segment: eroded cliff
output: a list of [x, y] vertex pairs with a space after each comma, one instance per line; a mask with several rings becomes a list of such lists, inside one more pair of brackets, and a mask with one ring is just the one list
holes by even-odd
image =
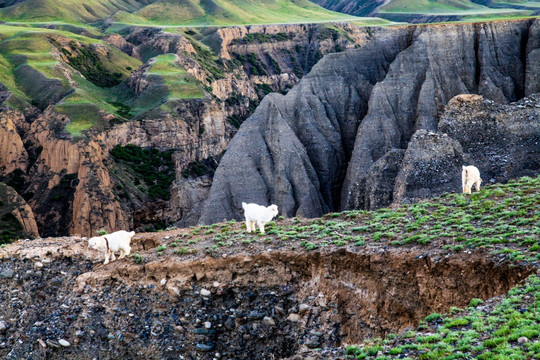
[[[261, 98], [271, 91], [287, 92], [325, 53], [361, 46], [370, 36], [367, 30], [346, 24], [322, 24], [318, 25], [246, 26], [217, 29], [189, 29], [174, 33], [154, 28], [131, 28], [125, 36], [115, 34], [105, 37], [103, 44], [53, 33], [40, 38], [40, 46], [51, 51], [50, 58], [55, 61], [53, 79], [42, 79], [42, 73], [33, 77], [37, 85], [27, 85], [26, 94], [32, 101], [31, 105], [15, 91], [3, 87], [1, 99], [7, 107], [0, 112], [0, 179], [22, 195], [31, 208], [43, 236], [72, 234], [93, 235], [99, 229], [113, 230], [124, 228], [160, 228], [179, 220], [188, 223], [196, 222], [196, 216], [184, 217], [205, 200], [212, 180], [213, 168], [244, 118], [251, 114]], [[168, 182], [157, 197], [149, 191], [152, 184], [141, 184], [134, 167], [143, 165], [126, 164], [110, 155], [111, 150], [128, 145], [172, 154], [172, 184]], [[131, 67], [138, 62], [134, 57], [144, 62], [137, 70]], [[91, 96], [95, 104], [85, 104], [86, 96]], [[120, 56], [114, 46], [126, 54]]]
[[[479, 94], [494, 102], [508, 104], [534, 92], [538, 57], [538, 21], [504, 21], [480, 24], [445, 25], [395, 28], [391, 33], [378, 36], [362, 48], [324, 57], [286, 96], [272, 95], [264, 100], [252, 117], [247, 120], [231, 143], [217, 170], [211, 190], [200, 221], [205, 224], [228, 218], [241, 218], [241, 201], [278, 204], [284, 216], [318, 216], [330, 210], [380, 207], [406, 198], [427, 197], [447, 191], [459, 191], [459, 164], [464, 155], [458, 150], [460, 143], [469, 144], [485, 143], [486, 149], [511, 148], [510, 156], [516, 167], [511, 175], [502, 169], [507, 161], [495, 156], [485, 163], [486, 154], [467, 150], [465, 160], [478, 165], [482, 172], [497, 174], [497, 181], [540, 170], [538, 114], [532, 104], [525, 117], [521, 112], [522, 103], [502, 108], [504, 118], [521, 125], [511, 130], [505, 125], [478, 126], [478, 124], [460, 125], [460, 118], [453, 116], [455, 101], [449, 105], [443, 123], [439, 130], [439, 121], [449, 100], [460, 94]], [[450, 167], [435, 159], [442, 148], [443, 134], [434, 134], [435, 143], [411, 146], [411, 140], [417, 131], [449, 131], [454, 128], [449, 155]], [[405, 178], [415, 178], [414, 182], [424, 182], [428, 175], [433, 186], [423, 186], [424, 190], [410, 188], [404, 194], [403, 183]], [[434, 153], [428, 160], [424, 174], [412, 175], [423, 154]], [[373, 198], [373, 189], [379, 189], [376, 179], [383, 180], [385, 190]], [[511, 134], [515, 131], [528, 139], [523, 147]], [[488, 106], [485, 123], [499, 116]], [[393, 180], [377, 175], [386, 170]], [[498, 132], [499, 136], [488, 135], [490, 131]], [[535, 97], [524, 101], [536, 103]]]

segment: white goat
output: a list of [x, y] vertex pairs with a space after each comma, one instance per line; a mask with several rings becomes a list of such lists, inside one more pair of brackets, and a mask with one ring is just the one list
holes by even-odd
[[476, 190], [479, 191], [482, 180], [480, 177], [480, 173], [478, 169], [474, 166], [470, 165], [471, 166], [462, 166], [462, 185], [463, 193], [471, 194], [472, 186], [474, 185], [476, 186]]
[[126, 255], [129, 255], [131, 250], [130, 243], [132, 238], [135, 234], [134, 230], [133, 232], [128, 232], [124, 230], [119, 231], [104, 235], [90, 238], [88, 241], [88, 246], [97, 250], [105, 254], [105, 259], [104, 264], [109, 264], [109, 255], [113, 261], [116, 260], [115, 252], [120, 252], [119, 259], [123, 259]]
[[272, 220], [278, 213], [278, 209], [277, 205], [271, 205], [267, 207], [262, 206], [254, 203], [247, 204], [242, 201], [242, 206], [245, 212], [246, 226], [249, 233], [256, 230], [255, 223], [259, 226], [261, 233], [264, 234], [264, 225]]

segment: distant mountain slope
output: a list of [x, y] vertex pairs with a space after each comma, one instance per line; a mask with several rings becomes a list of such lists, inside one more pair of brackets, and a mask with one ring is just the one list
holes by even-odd
[[77, 22], [84, 23], [89, 23], [98, 21], [106, 18], [119, 11], [134, 12], [153, 2], [153, 0], [89, 0], [81, 1], [59, 0], [25, 0], [21, 1], [7, 0], [1, 0], [0, 5], [1, 9], [0, 14], [1, 19], [7, 21], [41, 22], [48, 21], [59, 21], [71, 23]]
[[540, 10], [540, 1], [514, 0], [499, 1], [487, 0], [373, 0], [311, 0], [314, 2], [330, 10], [358, 16], [373, 16], [380, 17], [395, 21], [411, 22], [415, 23], [468, 20], [473, 20], [479, 18], [499, 18], [537, 15]]
[[333, 12], [325, 9], [307, 0], [163, 0], [159, 1], [151, 0], [91, 0], [82, 2], [66, 0], [27, 0], [18, 2], [14, 0], [2, 0], [0, 4], [0, 20], [14, 22], [47, 22], [56, 21], [70, 23], [94, 23], [105, 20], [113, 23], [165, 25], [222, 25], [303, 22], [335, 21], [351, 19], [351, 16]]

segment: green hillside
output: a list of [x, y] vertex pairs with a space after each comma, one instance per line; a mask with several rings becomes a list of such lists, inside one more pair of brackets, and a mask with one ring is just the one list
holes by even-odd
[[13, 107], [21, 109], [31, 104], [43, 110], [49, 105], [55, 105], [55, 110], [70, 117], [71, 121], [67, 128], [71, 132], [76, 134], [92, 126], [99, 126], [100, 110], [113, 114], [118, 114], [120, 109], [110, 104], [115, 100], [114, 87], [129, 76], [131, 70], [140, 66], [141, 62], [98, 40], [67, 32], [47, 29], [0, 25], [0, 81], [13, 94], [6, 102]]
[[[105, 19], [118, 11], [135, 12], [153, 1], [151, 0], [87, 0], [83, 1], [71, 0], [26, 0], [4, 8], [0, 10], [0, 19], [12, 22], [42, 22], [59, 21], [69, 23], [90, 23]], [[2, 3], [9, 4], [13, 1], [9, 0]]]
[[302, 22], [343, 21], [353, 17], [329, 11], [307, 0], [163, 0], [159, 1], [145, 0], [121, 0], [117, 1], [103, 0], [91, 0], [83, 2], [68, 0], [27, 0], [4, 8], [0, 9], [0, 20], [11, 22], [44, 22], [59, 21], [67, 23], [80, 23], [89, 24], [98, 22], [112, 17], [112, 23], [147, 25], [222, 25]]
[[387, 1], [379, 0], [360, 0], [356, 1], [350, 0], [311, 0], [314, 2], [330, 10], [357, 16], [366, 16], [379, 17], [402, 22], [429, 22], [466, 20], [466, 21], [533, 16], [540, 10], [540, 2], [527, 0], [401, 0], [391, 0]]
[[476, 4], [468, 0], [440, 0], [436, 1], [428, 0], [393, 0], [380, 8], [380, 12], [392, 12], [415, 13], [442, 13], [446, 14], [449, 13], [468, 12], [475, 11], [480, 12], [491, 11], [488, 7]]
[[528, 16], [533, 14], [533, 11], [526, 9], [516, 9], [510, 6], [506, 6], [502, 3], [495, 4], [490, 2], [490, 6], [482, 5], [469, 0], [394, 0], [379, 8], [379, 14], [404, 14], [408, 14], [434, 16], [459, 16], [462, 20], [466, 20], [476, 18], [496, 18], [507, 17]]
[[136, 97], [132, 98], [127, 97], [122, 100], [132, 108], [131, 113], [135, 115], [157, 108], [161, 111], [167, 112], [171, 110], [171, 102], [184, 99], [200, 98], [204, 97], [204, 92], [200, 83], [180, 66], [176, 63], [177, 57], [175, 54], [165, 54], [157, 56], [151, 60], [151, 64], [145, 73], [145, 75], [152, 85]]

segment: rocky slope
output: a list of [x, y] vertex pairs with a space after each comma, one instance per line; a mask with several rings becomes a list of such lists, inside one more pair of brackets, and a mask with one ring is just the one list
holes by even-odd
[[[537, 171], [540, 167], [538, 115], [536, 96], [508, 106], [491, 105], [490, 101], [507, 104], [537, 91], [538, 21], [527, 20], [472, 24], [396, 28], [389, 34], [381, 34], [360, 49], [327, 56], [285, 96], [273, 95], [266, 97], [252, 117], [247, 120], [231, 143], [218, 168], [200, 222], [205, 223], [241, 217], [241, 202], [276, 203], [284, 216], [319, 216], [326, 212], [341, 209], [374, 208], [410, 198], [431, 196], [449, 191], [459, 191], [460, 165], [462, 161], [472, 163], [489, 176], [486, 181], [503, 180]], [[507, 157], [493, 156], [486, 162], [487, 152], [472, 151], [477, 142], [499, 154], [511, 148]], [[461, 123], [481, 110], [486, 111], [481, 126], [469, 119], [467, 125]], [[476, 97], [451, 99], [460, 94], [481, 94], [487, 102]], [[456, 106], [463, 102], [470, 103], [459, 110], [471, 112], [458, 116]], [[509, 173], [504, 168], [509, 162], [516, 165]]]

